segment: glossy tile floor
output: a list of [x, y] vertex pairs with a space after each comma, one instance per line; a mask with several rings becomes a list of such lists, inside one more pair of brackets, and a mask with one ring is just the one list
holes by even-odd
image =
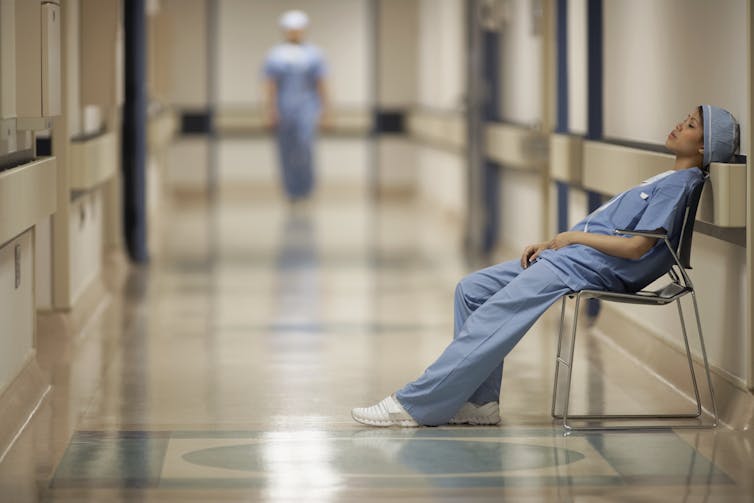
[[[106, 274], [111, 290], [78, 331], [39, 334], [39, 362], [54, 387], [0, 466], [0, 501], [505, 501], [752, 502], [753, 434], [728, 430], [564, 435], [549, 415], [555, 336], [553, 311], [547, 314], [515, 350], [506, 364], [501, 407], [504, 420], [500, 427], [451, 427], [408, 429], [369, 429], [351, 421], [350, 407], [374, 403], [423, 371], [451, 338], [453, 288], [467, 269], [458, 252], [460, 240], [456, 228], [425, 207], [409, 202], [368, 203], [355, 197], [323, 198], [295, 211], [269, 195], [262, 200], [172, 204], [156, 228], [152, 266]], [[656, 392], [647, 397], [635, 396], [610, 369], [633, 370], [608, 345], [588, 344], [575, 380], [575, 394], [621, 408], [688, 404], [637, 369], [629, 382], [647, 381]]]

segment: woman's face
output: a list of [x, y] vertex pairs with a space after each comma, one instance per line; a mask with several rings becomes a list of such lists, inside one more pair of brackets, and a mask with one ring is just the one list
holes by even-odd
[[668, 135], [665, 143], [666, 147], [677, 156], [690, 157], [703, 154], [703, 134], [702, 119], [697, 107], [682, 122], [678, 123], [674, 129]]
[[304, 37], [304, 29], [288, 29], [290, 30], [285, 30], [284, 34], [285, 38], [288, 42], [296, 44], [301, 43]]

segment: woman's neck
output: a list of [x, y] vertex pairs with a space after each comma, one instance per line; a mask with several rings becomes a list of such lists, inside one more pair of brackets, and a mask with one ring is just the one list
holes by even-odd
[[678, 157], [677, 155], [674, 165], [673, 170], [677, 171], [681, 170], [688, 169], [695, 167], [701, 167], [702, 160], [700, 156], [696, 156], [692, 158], [688, 157]]

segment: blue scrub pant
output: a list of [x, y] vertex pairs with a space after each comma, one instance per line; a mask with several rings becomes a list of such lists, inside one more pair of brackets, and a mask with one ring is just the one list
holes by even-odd
[[528, 330], [550, 305], [571, 290], [542, 259], [526, 269], [521, 268], [518, 259], [496, 265], [473, 273], [461, 280], [456, 288], [454, 340], [421, 377], [396, 392], [396, 398], [416, 421], [424, 425], [445, 425], [467, 400], [479, 404], [499, 401], [503, 360]]
[[304, 113], [295, 117], [283, 117], [278, 127], [278, 145], [283, 183], [286, 193], [290, 199], [297, 199], [307, 197], [311, 192], [314, 186], [313, 149], [317, 120], [316, 116], [310, 117]]

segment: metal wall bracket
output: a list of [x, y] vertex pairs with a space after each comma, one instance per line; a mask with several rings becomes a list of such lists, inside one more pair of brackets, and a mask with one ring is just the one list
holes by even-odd
[[21, 245], [17, 244], [14, 249], [15, 255], [15, 285], [14, 287], [16, 290], [19, 289], [21, 282]]

